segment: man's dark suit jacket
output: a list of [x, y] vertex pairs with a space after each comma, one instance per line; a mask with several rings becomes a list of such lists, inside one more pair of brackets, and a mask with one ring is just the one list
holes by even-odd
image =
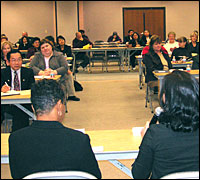
[[9, 161], [12, 178], [20, 179], [30, 174], [38, 172], [47, 171], [64, 171], [68, 170], [81, 171], [87, 172], [97, 177], [97, 178], [101, 178], [101, 173], [96, 160], [93, 152], [91, 148], [89, 136], [78, 131], [63, 126], [60, 122], [56, 121], [40, 121], [36, 120], [29, 126], [19, 130], [11, 134], [9, 138]]
[[[28, 68], [22, 67], [21, 68], [21, 90], [26, 90], [31, 89], [31, 84], [35, 82], [33, 70]], [[11, 87], [12, 82], [10, 81], [12, 81], [11, 74], [11, 69], [9, 65], [7, 68], [1, 70], [1, 88], [5, 83], [5, 82]]]

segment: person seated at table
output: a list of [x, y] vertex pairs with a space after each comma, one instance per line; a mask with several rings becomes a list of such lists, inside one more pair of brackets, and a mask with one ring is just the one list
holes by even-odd
[[31, 45], [29, 41], [28, 37], [24, 36], [22, 37], [22, 41], [20, 41], [19, 46], [19, 48], [17, 49], [22, 50], [28, 50], [28, 49]]
[[[138, 47], [145, 46], [145, 44], [140, 38], [139, 34], [136, 32], [133, 33], [133, 39], [128, 43], [132, 45], [132, 47]], [[136, 69], [135, 66], [136, 66], [135, 59], [136, 59], [135, 57], [136, 55], [140, 55], [142, 51], [143, 50], [139, 50], [135, 51], [135, 52], [130, 58], [130, 63], [134, 71]]]
[[[81, 33], [80, 32], [76, 32], [75, 36], [76, 34], [76, 36], [74, 40], [72, 42], [73, 48], [84, 48], [82, 47], [89, 44], [91, 48], [92, 46], [91, 42], [86, 39], [83, 38]], [[76, 60], [82, 60], [82, 62], [80, 64], [81, 67], [84, 68], [89, 64], [89, 58], [87, 54], [85, 53], [87, 52], [80, 52], [76, 54], [75, 57]], [[80, 66], [76, 65], [76, 69], [77, 68]]]
[[15, 45], [18, 49], [19, 45], [19, 44], [23, 44], [23, 40], [22, 40], [24, 36], [28, 37], [29, 43], [30, 44], [31, 44], [33, 37], [28, 36], [28, 32], [23, 31], [22, 33], [22, 37], [15, 43]]
[[60, 35], [59, 35], [56, 40], [57, 42], [57, 47], [59, 51], [63, 53], [63, 55], [66, 55], [68, 57], [74, 57], [72, 55], [71, 46], [66, 45], [65, 42], [66, 42], [64, 37]]
[[35, 37], [35, 39], [34, 37], [32, 41], [32, 45], [28, 50], [28, 52], [26, 57], [29, 59], [30, 59], [30, 62], [33, 58], [35, 53], [39, 51], [40, 42], [40, 38], [39, 37]]
[[[58, 36], [56, 40], [57, 42], [57, 49], [61, 52], [62, 52], [64, 56], [70, 57], [74, 57], [72, 55], [71, 46], [66, 45], [65, 42], [65, 38], [64, 37], [60, 35], [61, 36]], [[73, 64], [73, 62], [71, 59], [70, 64]], [[71, 71], [72, 70], [72, 66], [70, 66]], [[69, 64], [69, 61], [68, 62]]]
[[74, 82], [73, 77], [71, 71], [68, 70], [68, 64], [65, 58], [62, 53], [54, 50], [54, 47], [50, 41], [46, 39], [42, 39], [40, 45], [40, 51], [35, 53], [34, 57], [31, 62], [30, 64], [30, 68], [32, 68], [34, 72], [35, 75], [43, 76], [42, 75], [48, 76], [51, 74], [57, 75], [61, 75], [61, 79], [60, 80], [66, 88], [66, 92], [68, 92], [68, 100], [79, 101], [81, 100], [79, 98], [75, 96]]
[[118, 32], [113, 32], [113, 35], [109, 36], [108, 40], [107, 41], [107, 42], [111, 42], [122, 43], [122, 41], [118, 34], [116, 33]]
[[197, 33], [193, 32], [192, 34], [191, 32], [190, 39], [191, 37], [191, 42], [189, 43], [188, 48], [191, 54], [192, 53], [199, 54], [199, 42], [197, 42], [198, 37]]
[[101, 173], [96, 159], [91, 147], [89, 136], [79, 131], [68, 128], [62, 124], [65, 116], [65, 106], [66, 102], [65, 91], [60, 83], [51, 79], [44, 79], [36, 82], [31, 89], [31, 101], [36, 118], [30, 126], [14, 133], [9, 136], [9, 162], [12, 178], [17, 179], [21, 179], [33, 173], [49, 171], [81, 171], [90, 173], [100, 179], [101, 177]]
[[175, 57], [176, 61], [177, 60], [181, 59], [180, 56], [186, 56], [186, 58], [192, 58], [191, 52], [189, 51], [187, 38], [182, 36], [183, 37], [178, 38], [177, 40], [179, 44], [179, 48], [174, 49], [171, 56], [171, 61], [175, 55]]
[[59, 50], [57, 46], [57, 43], [55, 41], [53, 36], [47, 36], [43, 39], [46, 39], [50, 41], [54, 47], [54, 50], [59, 52]]
[[81, 30], [83, 29], [79, 30], [79, 31], [82, 35], [83, 38], [88, 40], [88, 42], [89, 40], [91, 45], [92, 43], [92, 45], [94, 44], [90, 41], [87, 35], [85, 35], [85, 30]]
[[145, 81], [147, 84], [148, 82], [150, 86], [154, 87], [154, 93], [157, 93], [158, 89], [158, 79], [154, 76], [153, 71], [156, 70], [168, 70], [172, 68], [170, 57], [169, 59], [168, 53], [160, 48], [162, 47], [161, 42], [162, 42], [161, 38], [157, 35], [152, 35], [149, 45], [149, 52], [144, 55], [143, 59], [143, 63], [144, 63], [146, 68]]
[[191, 70], [192, 69], [198, 69], [199, 71], [199, 53], [198, 55], [193, 57], [193, 62]]
[[143, 139], [139, 149], [139, 153], [132, 166], [132, 174], [134, 179], [159, 179], [164, 176], [173, 173], [191, 171], [199, 171], [199, 83], [193, 76], [186, 72], [177, 70], [175, 70], [164, 77], [160, 94], [160, 105], [163, 110], [158, 118], [158, 122], [155, 124], [150, 124], [150, 126], [148, 121], [141, 133]]
[[141, 40], [145, 43], [143, 44], [148, 45], [151, 37], [152, 36], [149, 31], [149, 30], [146, 29], [143, 33], [142, 38], [141, 36]]
[[124, 44], [127, 44], [128, 46], [129, 42], [133, 39], [133, 36], [134, 30], [130, 29], [128, 32], [128, 34], [129, 35], [125, 36], [124, 40]]
[[169, 55], [171, 55], [174, 49], [179, 48], [179, 44], [176, 40], [175, 37], [176, 39], [176, 33], [174, 32], [169, 32], [168, 35], [168, 39], [166, 43], [164, 44], [164, 48], [167, 50]]
[[[7, 57], [9, 64], [10, 65], [6, 68], [1, 70], [1, 92], [6, 92], [10, 90], [14, 90], [18, 91], [23, 90], [27, 90], [31, 89], [31, 85], [35, 82], [33, 70], [28, 68], [22, 67], [22, 56], [20, 51], [18, 50], [12, 49], [9, 53], [8, 51]], [[13, 116], [12, 123], [12, 132], [13, 132], [24, 127], [29, 126], [29, 116], [23, 111], [14, 105], [10, 105], [6, 106], [2, 105], [2, 110], [7, 112]], [[23, 104], [24, 107], [30, 111], [32, 111], [31, 106], [30, 104]]]
[[5, 41], [1, 43], [1, 68], [5, 68], [5, 67], [9, 66], [9, 63], [7, 59], [7, 53], [11, 51], [13, 48], [13, 46], [11, 42], [9, 41]]
[[8, 37], [4, 34], [2, 34], [1, 37], [1, 43], [5, 41], [8, 41]]

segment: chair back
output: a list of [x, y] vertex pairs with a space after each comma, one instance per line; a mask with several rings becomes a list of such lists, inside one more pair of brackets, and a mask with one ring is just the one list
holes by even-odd
[[78, 171], [48, 171], [46, 172], [39, 172], [31, 174], [23, 178], [24, 179], [97, 179], [96, 177], [86, 172]]
[[159, 179], [199, 179], [199, 171], [189, 171], [187, 172], [182, 172], [172, 173], [168, 175], [164, 176], [161, 178]]

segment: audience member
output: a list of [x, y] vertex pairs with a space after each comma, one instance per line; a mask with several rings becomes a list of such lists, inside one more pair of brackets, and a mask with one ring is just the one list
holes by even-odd
[[28, 50], [28, 52], [26, 57], [31, 60], [33, 59], [35, 53], [39, 51], [40, 42], [40, 38], [39, 37], [35, 37], [35, 39], [34, 37], [32, 41], [32, 45]]
[[29, 43], [30, 44], [31, 44], [33, 37], [28, 36], [28, 34], [27, 32], [23, 31], [22, 34], [22, 36], [15, 44], [16, 47], [19, 47], [19, 44], [23, 44], [23, 40], [21, 39], [25, 36], [28, 37]]
[[93, 44], [89, 39], [88, 36], [85, 35], [85, 30], [79, 30], [79, 31], [82, 35], [83, 39], [87, 39], [90, 43], [90, 44], [94, 45]]
[[195, 171], [199, 171], [199, 83], [193, 76], [188, 73], [183, 71], [176, 70], [164, 77], [160, 94], [160, 105], [163, 110], [158, 118], [158, 123], [149, 125], [148, 121], [141, 134], [145, 133], [142, 142], [139, 148], [139, 153], [132, 166], [132, 174], [134, 179], [157, 179], [169, 174], [178, 172]]
[[117, 32], [113, 32], [113, 35], [110, 36], [107, 41], [110, 42], [122, 43], [122, 41], [120, 37], [118, 36]]
[[[1, 92], [6, 92], [10, 90], [14, 90], [18, 91], [23, 90], [27, 90], [31, 88], [31, 84], [35, 82], [33, 70], [29, 68], [22, 67], [22, 58], [21, 53], [17, 50], [11, 50], [7, 55], [8, 63], [9, 61], [9, 66], [6, 68], [1, 70]], [[7, 105], [1, 105], [2, 109], [6, 111], [7, 110], [13, 116], [12, 123], [12, 132], [13, 132], [24, 127], [29, 126], [29, 116], [23, 111], [14, 105], [10, 105], [6, 106]], [[24, 107], [29, 110], [32, 111], [31, 106], [30, 104], [23, 104]]]
[[174, 49], [178, 48], [179, 47], [179, 43], [175, 40], [176, 36], [175, 32], [169, 32], [168, 35], [168, 39], [166, 43], [164, 45], [165, 49], [167, 50], [169, 55], [171, 55]]
[[158, 79], [154, 76], [153, 71], [156, 70], [167, 70], [172, 68], [171, 62], [167, 52], [161, 49], [161, 43], [162, 41], [160, 37], [156, 35], [152, 35], [149, 45], [149, 52], [144, 55], [143, 61], [145, 65], [146, 69], [145, 82], [151, 84], [152, 82], [152, 86], [155, 87], [153, 92], [157, 92], [158, 85], [157, 84]]
[[68, 92], [68, 100], [79, 101], [81, 100], [75, 96], [74, 81], [72, 75], [72, 73], [68, 71], [68, 65], [66, 60], [62, 53], [54, 50], [54, 47], [50, 41], [46, 39], [43, 39], [40, 44], [40, 51], [35, 53], [34, 57], [31, 62], [30, 64], [30, 68], [32, 68], [34, 72], [35, 75], [47, 75], [47, 76], [51, 74], [58, 75], [56, 74], [61, 75], [61, 79], [60, 80], [66, 88], [66, 92]]
[[31, 87], [31, 100], [35, 114], [36, 114], [37, 120], [33, 122], [30, 126], [14, 133], [9, 136], [9, 162], [12, 178], [17, 179], [21, 179], [30, 174], [39, 172], [52, 171], [81, 171], [90, 173], [100, 179], [101, 177], [101, 173], [96, 159], [91, 147], [89, 136], [79, 131], [74, 130], [64, 126], [62, 123], [65, 116], [65, 102], [66, 104], [65, 94], [61, 84], [54, 80], [45, 80], [38, 81]]
[[[91, 42], [86, 39], [83, 38], [81, 33], [80, 32], [76, 32], [76, 37], [73, 41], [72, 44], [73, 44], [73, 48], [83, 48], [83, 46], [90, 44], [90, 47], [92, 47], [92, 46]], [[77, 53], [75, 57], [77, 61], [78, 60], [82, 60], [84, 61], [80, 63], [80, 67], [81, 65], [83, 69], [84, 68], [89, 64], [89, 59], [88, 55], [84, 52], [81, 52]]]
[[1, 43], [5, 41], [8, 41], [8, 37], [4, 34], [1, 34]]
[[124, 40], [124, 44], [127, 44], [128, 46], [129, 42], [133, 39], [133, 36], [134, 30], [130, 29], [128, 32], [128, 36], [125, 36]]
[[197, 42], [198, 37], [197, 33], [194, 32], [190, 35], [191, 41], [188, 46], [189, 52], [191, 53], [195, 53], [199, 54], [199, 42]]
[[22, 50], [28, 50], [28, 48], [32, 45], [28, 42], [30, 42], [28, 37], [24, 36], [23, 36], [21, 40], [23, 40], [19, 42], [19, 48], [17, 49]]
[[150, 41], [151, 36], [152, 36], [149, 31], [150, 30], [145, 30], [143, 33], [142, 38], [141, 36], [141, 40], [145, 43], [143, 44], [148, 45]]
[[[139, 34], [136, 32], [133, 33], [133, 38], [134, 39], [130, 40], [129, 44], [133, 45], [131, 46], [134, 47], [140, 47], [145, 45], [145, 44], [140, 38]], [[133, 70], [137, 69], [135, 67], [136, 62], [135, 64], [135, 57], [136, 55], [140, 55], [142, 51], [143, 50], [139, 50], [135, 51], [135, 52], [130, 58], [130, 62], [133, 69]]]
[[72, 57], [72, 55], [71, 46], [66, 45], [65, 42], [65, 38], [64, 37], [60, 35], [59, 37], [58, 35], [56, 42], [57, 40], [57, 48], [60, 49], [58, 50], [64, 54], [62, 55], [66, 55], [68, 57]]
[[7, 53], [11, 51], [13, 48], [12, 43], [9, 41], [5, 41], [1, 43], [1, 67], [5, 67], [9, 66], [9, 63], [7, 59]]
[[199, 53], [198, 55], [193, 57], [192, 59], [193, 59], [192, 69], [196, 69], [199, 70]]
[[174, 57], [178, 60], [181, 59], [182, 56], [186, 56], [187, 58], [191, 58], [192, 56], [190, 51], [189, 51], [187, 38], [185, 37], [181, 37], [177, 39], [177, 40], [179, 44], [179, 48], [174, 49], [172, 53], [171, 60], [172, 60], [174, 56], [176, 56]]
[[54, 50], [59, 51], [60, 51], [58, 48], [53, 36], [47, 36], [44, 38], [50, 41], [50, 44], [51, 42], [54, 48]]

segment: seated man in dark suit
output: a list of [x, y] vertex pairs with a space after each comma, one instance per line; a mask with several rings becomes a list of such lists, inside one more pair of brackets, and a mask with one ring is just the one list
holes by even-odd
[[38, 81], [31, 87], [31, 100], [35, 114], [36, 114], [37, 120], [33, 122], [30, 126], [11, 134], [9, 138], [9, 163], [12, 177], [15, 178], [20, 179], [32, 173], [50, 171], [80, 171], [87, 172], [101, 179], [101, 173], [96, 159], [91, 147], [89, 136], [78, 131], [66, 127], [62, 124], [65, 114], [65, 109], [66, 99], [64, 89], [60, 83], [54, 80], [42, 79], [44, 80]]
[[[16, 90], [18, 91], [23, 90], [27, 90], [31, 88], [31, 84], [35, 82], [33, 70], [28, 68], [22, 67], [22, 58], [21, 53], [17, 50], [11, 50], [7, 55], [8, 63], [9, 61], [9, 66], [4, 69], [1, 70], [1, 92], [6, 92], [10, 90]], [[5, 109], [9, 110], [7, 111], [13, 115], [12, 126], [12, 132], [13, 132], [24, 127], [29, 126], [29, 116], [23, 111], [14, 105], [3, 105], [1, 106], [4, 112]], [[32, 110], [30, 104], [23, 104], [24, 107], [29, 110]]]
[[[83, 38], [81, 33], [80, 32], [76, 32], [76, 38], [73, 40], [72, 45], [73, 43], [73, 48], [84, 48], [82, 47], [88, 44], [90, 44], [90, 46], [92, 46], [91, 42], [87, 39], [85, 39]], [[75, 58], [78, 60], [82, 60], [84, 61], [80, 63], [80, 67], [81, 65], [84, 69], [89, 63], [89, 59], [88, 54], [87, 56], [85, 52], [79, 52], [81, 53], [77, 53]]]

